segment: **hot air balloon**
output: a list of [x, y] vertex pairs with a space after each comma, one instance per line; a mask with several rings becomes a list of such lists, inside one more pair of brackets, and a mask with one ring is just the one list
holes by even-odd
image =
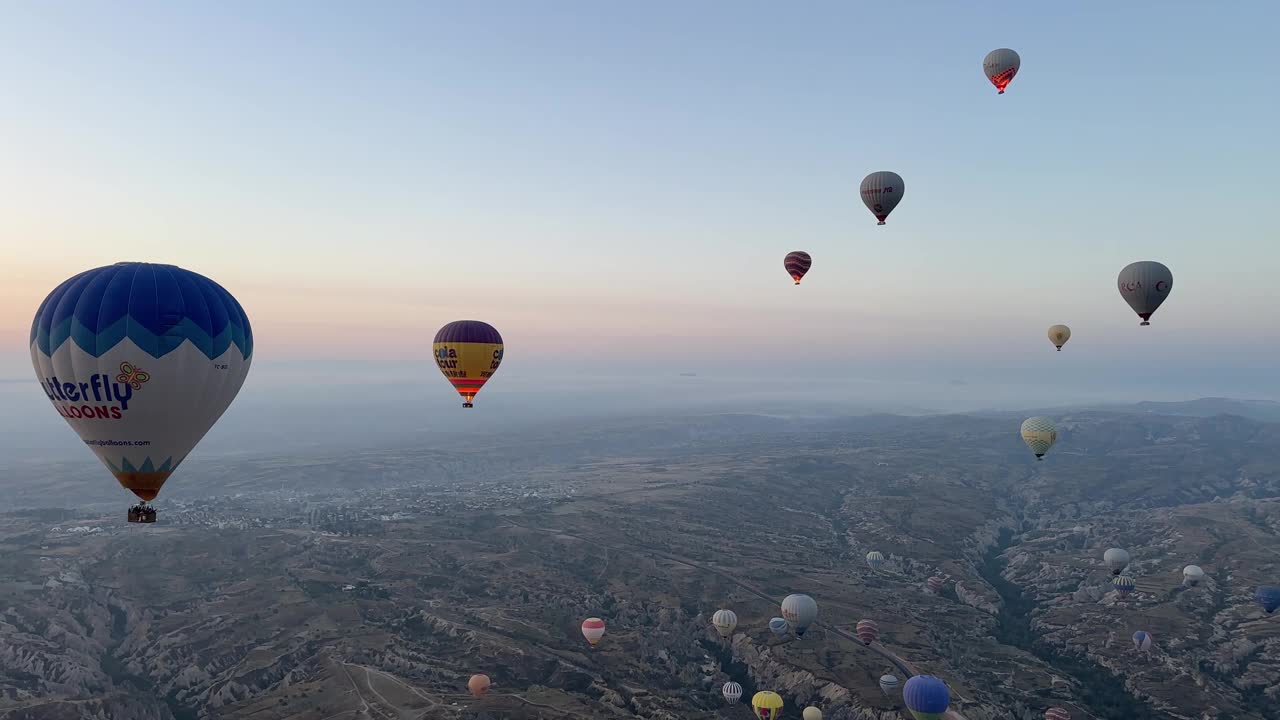
[[1142, 320], [1140, 325], [1145, 326], [1150, 324], [1150, 317], [1166, 299], [1171, 291], [1173, 281], [1171, 271], [1163, 264], [1153, 261], [1141, 261], [1132, 263], [1121, 270], [1118, 279], [1118, 288], [1122, 297]]
[[1113, 575], [1120, 575], [1123, 570], [1127, 567], [1130, 561], [1130, 554], [1126, 551], [1120, 548], [1112, 548], [1105, 550], [1103, 557], [1104, 563], [1111, 571]]
[[862, 619], [857, 622], [856, 627], [856, 635], [865, 645], [869, 645], [878, 640], [879, 634], [878, 626], [874, 621], [867, 619]]
[[813, 706], [809, 706], [804, 709], [802, 713], [802, 720], [822, 720], [823, 715], [820, 709]]
[[785, 598], [781, 605], [782, 615], [794, 630], [797, 636], [802, 636], [809, 626], [816, 618], [818, 610], [817, 605], [813, 598], [804, 594], [791, 594]]
[[800, 251], [792, 251], [787, 254], [784, 259], [784, 267], [795, 283], [795, 285], [800, 285], [801, 280], [811, 267], [812, 261], [811, 257], [808, 252]]
[[468, 680], [468, 690], [474, 697], [479, 698], [483, 696], [490, 689], [491, 682], [488, 676], [483, 674], [475, 674]]
[[950, 697], [949, 689], [943, 681], [936, 677], [927, 675], [917, 675], [908, 679], [903, 689], [904, 703], [917, 720], [937, 720], [942, 717], [949, 707]]
[[983, 61], [983, 69], [986, 76], [996, 88], [999, 94], [1004, 94], [1006, 88], [1015, 76], [1020, 68], [1020, 57], [1015, 51], [1005, 48], [1001, 48], [992, 51], [986, 55]]
[[779, 636], [787, 634], [789, 626], [786, 619], [779, 617], [774, 617], [769, 622], [768, 626], [771, 632]]
[[743, 687], [738, 683], [731, 681], [724, 683], [722, 689], [722, 693], [727, 703], [731, 704], [735, 704], [739, 702], [743, 694]]
[[933, 576], [927, 579], [926, 585], [929, 591], [933, 594], [939, 594], [944, 586], [945, 582], [944, 578], [937, 576]]
[[35, 314], [30, 333], [30, 351], [37, 379], [53, 406], [123, 486], [142, 500], [128, 512], [130, 522], [155, 522], [155, 511], [147, 505], [236, 397], [248, 373], [253, 353], [253, 338], [247, 315], [233, 296], [211, 279], [172, 265], [125, 262], [81, 272], [60, 284], [46, 297]]
[[752, 699], [753, 714], [762, 720], [773, 720], [780, 716], [784, 704], [782, 699], [777, 693], [770, 691], [760, 691], [755, 694]]
[[1183, 572], [1184, 584], [1193, 587], [1198, 585], [1203, 579], [1205, 575], [1203, 569], [1195, 565], [1189, 565], [1184, 568]]
[[472, 408], [475, 396], [497, 370], [503, 358], [504, 351], [503, 340], [496, 329], [484, 322], [471, 320], [449, 322], [437, 332], [433, 342], [433, 351], [440, 370], [463, 399], [463, 408]]
[[1257, 601], [1264, 609], [1269, 614], [1273, 613], [1276, 609], [1280, 608], [1280, 586], [1261, 586], [1257, 589], [1255, 597]]
[[1133, 640], [1136, 649], [1148, 653], [1152, 646], [1153, 640], [1152, 636], [1147, 631], [1136, 631], [1133, 635]]
[[862, 181], [860, 188], [860, 195], [867, 208], [874, 214], [878, 221], [877, 225], [885, 225], [886, 218], [896, 207], [900, 202], [904, 193], [904, 183], [902, 178], [896, 173], [889, 171], [878, 171], [870, 174]]
[[592, 647], [596, 646], [605, 633], [605, 624], [603, 620], [599, 618], [592, 617], [587, 619], [583, 622], [581, 627], [582, 633]]
[[1135, 581], [1131, 577], [1124, 575], [1113, 577], [1112, 584], [1120, 597], [1126, 597], [1135, 589], [1136, 585]]
[[1043, 457], [1056, 442], [1057, 438], [1057, 428], [1053, 421], [1047, 417], [1037, 416], [1026, 419], [1021, 425], [1020, 432], [1023, 441], [1040, 461]]
[[882, 691], [887, 696], [891, 698], [898, 694], [900, 686], [898, 678], [890, 674], [885, 674], [880, 677], [879, 681], [879, 685]]
[[728, 638], [736, 627], [738, 623], [737, 615], [732, 611], [725, 609], [720, 609], [715, 612], [712, 619], [712, 623], [716, 630], [722, 638]]
[[866, 561], [869, 567], [874, 571], [878, 570], [885, 564], [885, 558], [882, 553], [875, 551], [867, 552]]
[[1069, 327], [1061, 324], [1057, 324], [1049, 327], [1047, 336], [1059, 352], [1062, 348], [1071, 337], [1071, 331]]
[[1045, 720], [1071, 720], [1070, 714], [1067, 710], [1057, 707], [1046, 710], [1045, 715]]

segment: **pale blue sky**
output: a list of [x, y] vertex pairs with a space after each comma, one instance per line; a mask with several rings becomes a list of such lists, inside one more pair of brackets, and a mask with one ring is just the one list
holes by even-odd
[[[1131, 379], [1157, 363], [1208, 388], [1228, 368], [1242, 377], [1274, 378], [1279, 268], [1271, 198], [1277, 186], [1277, 4], [1269, 2], [876, 3], [650, 2], [279, 2], [0, 2], [0, 341], [0, 376], [24, 376], [28, 319], [47, 290], [76, 271], [124, 259], [174, 262], [217, 279], [241, 299], [255, 324], [259, 366], [355, 361], [429, 364], [424, 349], [436, 327], [461, 316], [489, 320], [504, 332], [512, 375], [625, 368], [817, 375], [899, 372], [941, 380], [987, 373], [1067, 373], [1082, 393]], [[1114, 289], [1117, 270], [1137, 259], [1159, 259], [1174, 269], [1175, 290], [1150, 327], [1141, 329]], [[903, 175], [907, 194], [886, 227], [877, 227], [856, 194], [862, 175], [883, 168]], [[1023, 68], [1006, 95], [998, 97], [979, 68], [986, 51], [1004, 45], [1020, 52]], [[815, 266], [801, 289], [786, 280], [781, 257], [793, 248], [811, 251]], [[1059, 357], [1043, 331], [1056, 321], [1071, 324], [1076, 336]]]

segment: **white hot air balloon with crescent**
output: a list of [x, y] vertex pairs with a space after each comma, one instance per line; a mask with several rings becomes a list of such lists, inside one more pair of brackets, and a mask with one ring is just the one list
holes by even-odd
[[1052, 420], [1046, 417], [1038, 416], [1026, 419], [1021, 425], [1020, 434], [1024, 442], [1032, 451], [1038, 459], [1042, 460], [1044, 456], [1056, 442], [1058, 430]]
[[123, 487], [143, 501], [128, 512], [130, 522], [155, 522], [155, 513], [148, 504], [230, 405], [246, 379], [254, 352], [250, 321], [236, 298], [211, 279], [172, 265], [125, 262], [84, 271], [59, 284], [43, 301], [35, 314], [30, 335], [30, 353], [38, 382], [53, 406]]
[[1141, 319], [1140, 326], [1150, 325], [1150, 318], [1167, 298], [1172, 289], [1173, 281], [1170, 269], [1161, 263], [1154, 261], [1139, 261], [1130, 264], [1121, 270], [1117, 279], [1118, 289], [1123, 299]]
[[898, 205], [902, 199], [904, 191], [904, 181], [897, 173], [889, 171], [877, 171], [866, 176], [860, 185], [860, 195], [867, 208], [871, 211], [878, 221], [877, 225], [885, 225], [887, 217]]
[[1007, 87], [1016, 75], [1020, 68], [1020, 56], [1014, 50], [1006, 48], [999, 48], [988, 53], [983, 60], [983, 67], [984, 73], [988, 79], [995, 87], [999, 94], [1004, 94]]

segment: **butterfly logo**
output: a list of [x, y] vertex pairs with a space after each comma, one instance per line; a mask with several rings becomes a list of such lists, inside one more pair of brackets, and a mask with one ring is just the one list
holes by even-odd
[[116, 381], [130, 385], [134, 390], [140, 390], [143, 383], [145, 383], [150, 380], [150, 374], [134, 366], [128, 362], [122, 362], [120, 366], [120, 374], [117, 375]]

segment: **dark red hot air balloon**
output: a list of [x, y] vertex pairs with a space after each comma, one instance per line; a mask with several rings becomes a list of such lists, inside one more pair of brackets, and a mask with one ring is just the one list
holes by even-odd
[[811, 267], [812, 261], [811, 257], [807, 252], [801, 251], [792, 251], [785, 256], [784, 261], [784, 267], [794, 281], [796, 285], [800, 284], [803, 277]]
[[879, 635], [878, 625], [874, 621], [867, 619], [861, 619], [856, 625], [856, 635], [865, 645], [869, 645], [877, 640]]

